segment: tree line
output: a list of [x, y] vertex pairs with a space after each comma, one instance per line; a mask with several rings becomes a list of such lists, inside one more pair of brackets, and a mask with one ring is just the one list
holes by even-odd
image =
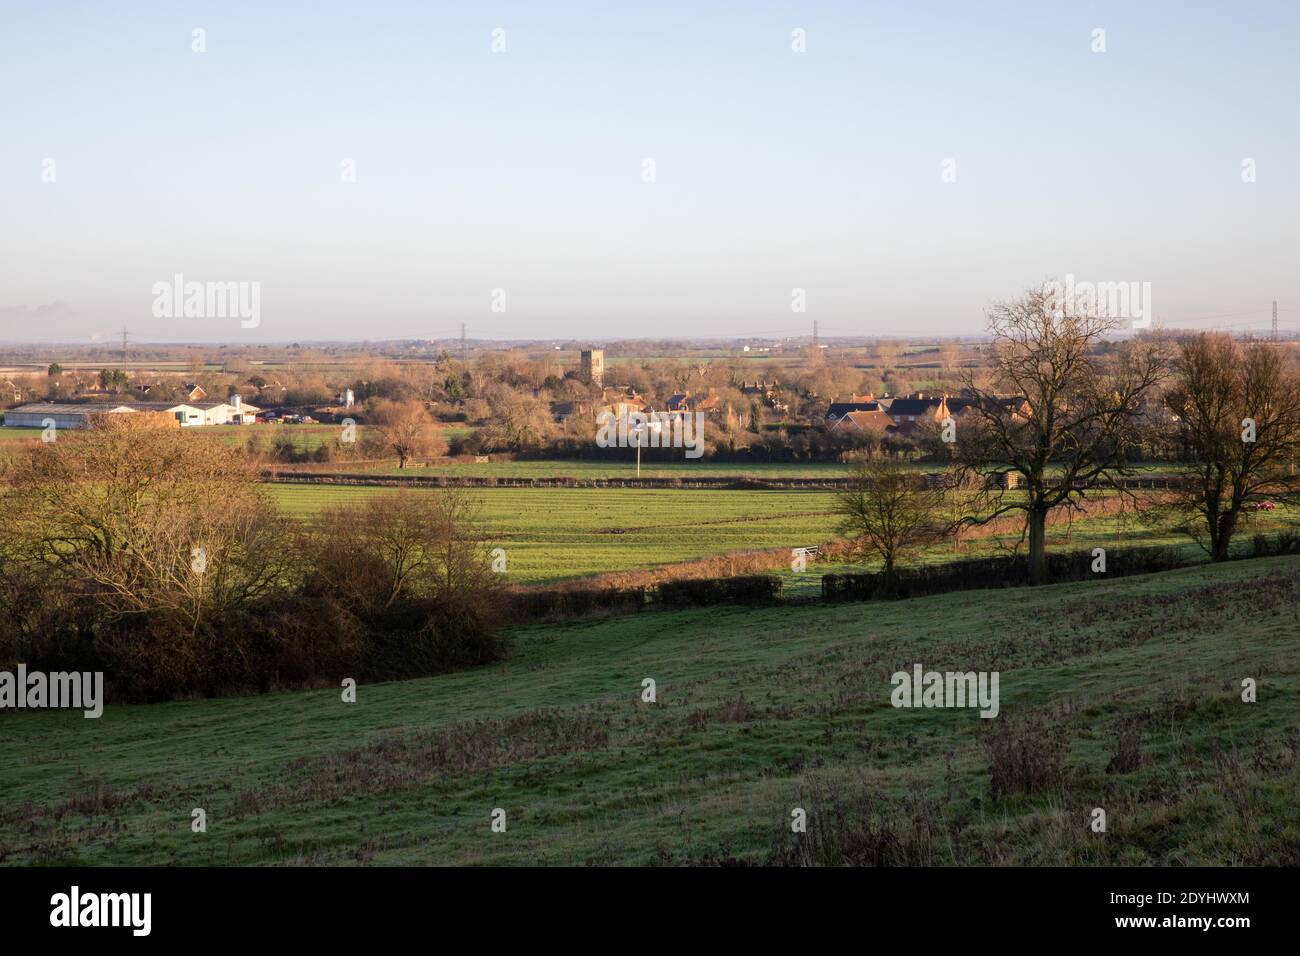
[[417, 676], [498, 659], [506, 652], [498, 627], [497, 583], [473, 498], [462, 490], [381, 493], [325, 510], [316, 520], [296, 522], [277, 511], [247, 457], [212, 436], [159, 427], [140, 417], [107, 414], [90, 429], [63, 433], [7, 464], [0, 486], [0, 669], [17, 661], [46, 670], [102, 670], [118, 699], [155, 700], [178, 696], [317, 684], [347, 677], [377, 679]]
[[922, 482], [891, 456], [857, 459], [852, 486], [838, 500], [843, 530], [891, 576], [901, 557], [938, 537], [1014, 515], [1023, 516], [1030, 581], [1047, 581], [1046, 526], [1053, 511], [1080, 509], [1085, 501], [1105, 495], [1134, 495], [1119, 479], [1134, 475], [1135, 448], [1158, 445], [1180, 450], [1171, 467], [1181, 479], [1178, 490], [1159, 502], [1138, 502], [1200, 543], [1214, 561], [1227, 560], [1233, 536], [1255, 511], [1293, 498], [1300, 486], [1294, 461], [1300, 448], [1300, 376], [1276, 342], [1240, 342], [1225, 334], [1209, 332], [1173, 340], [1147, 333], [1116, 343], [1104, 339], [1121, 328], [1119, 320], [1059, 299], [1046, 290], [1030, 290], [1024, 296], [995, 306], [989, 313], [990, 341], [977, 368], [963, 370], [967, 412], [960, 418], [930, 424], [926, 439], [930, 456], [946, 464], [942, 482]]

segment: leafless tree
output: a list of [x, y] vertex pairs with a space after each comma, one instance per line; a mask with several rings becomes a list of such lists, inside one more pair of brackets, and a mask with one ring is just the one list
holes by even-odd
[[841, 517], [841, 533], [853, 538], [857, 554], [881, 560], [886, 580], [893, 580], [898, 561], [910, 551], [935, 539], [943, 533], [940, 511], [944, 495], [942, 487], [928, 487], [920, 475], [908, 471], [897, 459], [878, 456], [869, 460], [856, 459], [850, 477], [850, 487], [837, 496], [836, 511]]
[[1162, 342], [1153, 336], [1120, 343], [1109, 355], [1100, 354], [1105, 337], [1122, 326], [1121, 320], [1042, 289], [1030, 290], [1018, 299], [995, 305], [988, 315], [992, 342], [984, 351], [985, 376], [967, 368], [961, 375], [965, 393], [973, 402], [956, 427], [951, 481], [980, 488], [969, 500], [972, 507], [963, 521], [980, 525], [1012, 512], [1025, 512], [1030, 579], [1034, 584], [1046, 581], [1046, 529], [1049, 512], [1062, 507], [1077, 507], [1085, 498], [1121, 487], [1115, 479], [1129, 473], [1128, 454], [1139, 440], [1139, 419], [1148, 395], [1164, 375], [1167, 366]]
[[1227, 559], [1233, 535], [1252, 513], [1252, 508], [1270, 497], [1292, 496], [1300, 487], [1294, 464], [1300, 445], [1300, 380], [1276, 345], [1259, 341], [1244, 346], [1223, 333], [1205, 333], [1180, 341], [1173, 383], [1166, 400], [1177, 421], [1173, 425], [1192, 458], [1182, 474], [1184, 484], [1175, 507], [1193, 519], [1186, 527], [1216, 562]]
[[423, 403], [416, 401], [390, 402], [379, 402], [367, 417], [367, 424], [382, 438], [384, 445], [399, 457], [399, 467], [405, 468], [413, 457], [430, 453], [435, 447], [435, 429]]
[[490, 555], [479, 515], [479, 502], [462, 488], [405, 490], [371, 496], [359, 504], [325, 509], [304, 533], [303, 549], [313, 592], [333, 597], [350, 609], [369, 614], [383, 613], [399, 601], [429, 598], [480, 599], [492, 595], [500, 578], [492, 572]]
[[96, 607], [108, 621], [133, 613], [152, 614], [185, 633], [195, 634], [202, 623], [269, 592], [281, 582], [292, 559], [284, 545], [286, 519], [278, 516], [257, 482], [255, 467], [241, 453], [213, 436], [184, 433], [143, 414], [105, 415], [89, 430], [60, 434], [57, 441], [34, 448], [18, 466], [10, 469], [0, 505], [0, 531], [6, 563], [41, 569], [50, 587]]

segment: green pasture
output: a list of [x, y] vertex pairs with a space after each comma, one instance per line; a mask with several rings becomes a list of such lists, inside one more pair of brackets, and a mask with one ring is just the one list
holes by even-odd
[[[338, 688], [241, 698], [108, 706], [98, 721], [67, 712], [0, 713], [0, 863], [69, 865], [650, 864], [760, 863], [790, 858], [792, 810], [806, 810], [810, 838], [845, 832], [856, 862], [928, 865], [1272, 865], [1300, 863], [1300, 558], [1278, 558], [1031, 589], [958, 593], [890, 603], [701, 609], [521, 628], [505, 663], [439, 677], [359, 687], [356, 704], [342, 702]], [[988, 721], [967, 708], [892, 708], [890, 673], [915, 663], [937, 670], [1000, 672], [1000, 712]], [[1061, 771], [1037, 790], [993, 795], [989, 735], [1013, 729], [1032, 712], [1060, 739]], [[1140, 728], [1131, 761], [1115, 763], [1127, 721]], [[193, 809], [207, 811], [207, 833], [191, 832]], [[1019, 747], [1038, 747], [1045, 737], [1017, 730]], [[1242, 701], [1242, 680], [1257, 680], [1257, 702]], [[1098, 807], [1108, 814], [1105, 834], [1088, 829]], [[646, 678], [655, 680], [656, 702], [641, 700]], [[504, 810], [506, 831], [492, 832], [492, 814]]]
[[[732, 552], [818, 545], [839, 538], [834, 492], [816, 491], [589, 488], [475, 488], [471, 492], [481, 503], [481, 519], [492, 544], [506, 549], [508, 573], [513, 582], [531, 584], [608, 572], [641, 569]], [[1191, 560], [1201, 553], [1187, 537], [1146, 527], [1134, 513], [1083, 518], [1049, 527], [1049, 548], [1062, 550], [1168, 545], [1184, 548]], [[395, 489], [303, 484], [271, 484], [267, 492], [285, 513], [308, 520], [324, 506], [358, 502], [371, 495], [394, 495]], [[991, 537], [966, 536], [958, 545], [947, 539], [909, 557], [909, 562], [932, 563], [1003, 553], [1023, 546], [1017, 529]], [[824, 565], [813, 562], [805, 574], [784, 573], [790, 593], [809, 594], [819, 590], [819, 574], [832, 570], [865, 570], [845, 565]], [[1278, 531], [1297, 520], [1292, 510], [1281, 508], [1272, 516], [1249, 523], [1239, 540], [1245, 545], [1250, 533]], [[436, 489], [413, 490], [415, 494], [437, 494]]]

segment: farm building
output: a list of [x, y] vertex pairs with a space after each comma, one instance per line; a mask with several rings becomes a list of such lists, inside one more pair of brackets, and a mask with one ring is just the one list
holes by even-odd
[[208, 402], [186, 403], [156, 402], [140, 402], [128, 404], [90, 403], [68, 404], [42, 403], [25, 405], [8, 411], [5, 415], [5, 427], [45, 427], [48, 419], [52, 419], [56, 428], [83, 428], [91, 416], [106, 413], [150, 412], [173, 418], [183, 427], [229, 424], [252, 424], [259, 409], [243, 403], [237, 396], [232, 398], [232, 403]]
[[74, 429], [84, 427], [90, 417], [101, 414], [124, 413], [135, 411], [132, 406], [100, 403], [66, 404], [47, 402], [23, 405], [6, 411], [4, 421], [5, 427], [20, 427], [43, 428], [51, 424], [60, 429]]
[[250, 424], [254, 422], [256, 414], [261, 409], [243, 403], [239, 396], [234, 396], [231, 403], [217, 402], [172, 403], [158, 402], [143, 402], [134, 404], [131, 408], [165, 413], [173, 416], [185, 427], [232, 424]]

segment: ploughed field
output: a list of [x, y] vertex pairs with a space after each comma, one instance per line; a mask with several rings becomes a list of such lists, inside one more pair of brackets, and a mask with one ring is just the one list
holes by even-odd
[[[99, 721], [68, 712], [0, 713], [0, 861], [10, 864], [670, 864], [738, 861], [885, 864], [1272, 864], [1300, 862], [1300, 558], [1275, 558], [1039, 588], [957, 593], [894, 603], [703, 609], [521, 628], [512, 658], [502, 664], [433, 678], [360, 687], [356, 704], [342, 703], [338, 689], [141, 706], [109, 705]], [[891, 675], [919, 663], [928, 671], [999, 671], [999, 715], [983, 720], [973, 708], [893, 708]], [[806, 810], [808, 834], [796, 843], [790, 829], [794, 808]], [[207, 833], [191, 833], [192, 809], [207, 810]], [[1258, 702], [1243, 703], [1241, 681], [1258, 681]], [[1106, 812], [1106, 833], [1088, 828], [1098, 807]], [[641, 700], [646, 678], [655, 680], [656, 703]], [[505, 811], [505, 832], [491, 830], [496, 809]]]

